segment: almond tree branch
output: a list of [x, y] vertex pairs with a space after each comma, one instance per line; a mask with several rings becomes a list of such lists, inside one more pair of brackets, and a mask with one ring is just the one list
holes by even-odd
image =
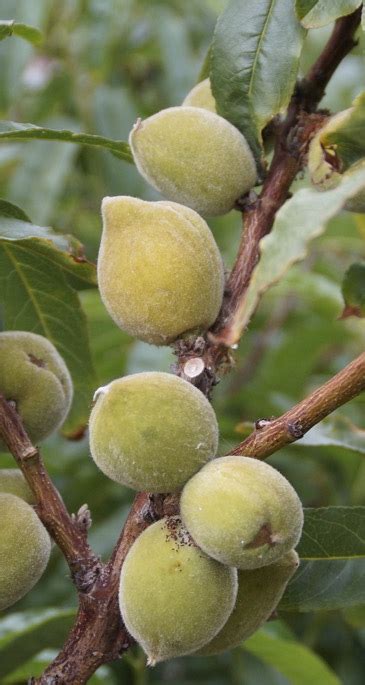
[[265, 422], [262, 428], [257, 429], [233, 450], [230, 454], [249, 456], [259, 459], [264, 459], [281, 448], [303, 437], [305, 433], [335, 410], [365, 390], [365, 353], [363, 353], [327, 382], [312, 393], [306, 398], [280, 417], [271, 421]]
[[[153, 520], [176, 510], [177, 503], [171, 495], [154, 498], [144, 492], [137, 495], [110, 562], [103, 566], [87, 544], [84, 526], [70, 517], [43, 466], [38, 450], [32, 446], [14, 410], [0, 397], [0, 433], [15, 457], [37, 499], [40, 518], [64, 553], [79, 591], [79, 612], [74, 626], [61, 652], [41, 677], [31, 681], [36, 685], [84, 685], [100, 665], [114, 659], [132, 643], [123, 626], [118, 605], [118, 586], [120, 569], [127, 553], [136, 538]], [[245, 293], [255, 265], [259, 258], [259, 240], [271, 230], [276, 212], [286, 200], [290, 186], [301, 166], [306, 139], [299, 131], [301, 114], [314, 111], [330, 78], [340, 62], [354, 45], [353, 36], [360, 20], [360, 10], [337, 21], [332, 35], [318, 60], [294, 93], [286, 118], [278, 132], [274, 157], [260, 196], [245, 212], [245, 229], [236, 262], [229, 280], [225, 306], [209, 340], [197, 339], [190, 343], [180, 343], [177, 347], [179, 359], [176, 371], [183, 376], [186, 361], [197, 355], [204, 361], [204, 371], [196, 377], [190, 379], [208, 395], [214, 383], [216, 372], [232, 362], [228, 353], [230, 322]], [[330, 412], [364, 389], [364, 360], [362, 356], [309, 398], [262, 431], [263, 439], [253, 434], [237, 448], [258, 457], [263, 458], [285, 444], [291, 442]]]
[[100, 572], [101, 564], [99, 558], [94, 554], [87, 541], [87, 536], [84, 523], [76, 517], [72, 518], [69, 514], [58, 491], [53, 484], [49, 477], [37, 448], [33, 446], [16, 411], [0, 393], [0, 435], [17, 462], [36, 498], [38, 515], [54, 540], [60, 548], [69, 566], [74, 583], [80, 592], [86, 592]]
[[[353, 37], [360, 23], [361, 7], [353, 13], [337, 20], [332, 33], [324, 49], [304, 79], [298, 83], [289, 105], [286, 118], [277, 129], [274, 156], [259, 197], [255, 201], [248, 204], [243, 214], [243, 232], [236, 260], [228, 280], [225, 300], [219, 317], [212, 330], [202, 354], [207, 373], [198, 380], [203, 393], [206, 385], [211, 388], [216, 372], [230, 366], [230, 357], [227, 348], [238, 342], [238, 335], [235, 329], [235, 316], [244, 300], [253, 271], [259, 260], [260, 252], [259, 246], [261, 239], [271, 231], [277, 212], [287, 199], [291, 185], [302, 166], [313, 129], [310, 116], [316, 109], [323, 96], [329, 80], [342, 60], [356, 44]], [[185, 362], [195, 354], [194, 350], [178, 347], [179, 363], [178, 373], [183, 376]]]

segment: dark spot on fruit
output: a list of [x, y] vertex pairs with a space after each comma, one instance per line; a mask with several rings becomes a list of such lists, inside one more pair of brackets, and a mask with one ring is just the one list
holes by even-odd
[[32, 353], [28, 353], [28, 357], [31, 362], [32, 363], [39, 367], [43, 368], [47, 365], [46, 364], [44, 361], [44, 360], [38, 358], [34, 355]]
[[266, 544], [272, 546], [276, 545], [272, 538], [272, 532], [271, 528], [269, 524], [264, 524], [260, 529], [256, 536], [251, 542], [246, 545], [245, 549], [254, 549], [262, 546]]

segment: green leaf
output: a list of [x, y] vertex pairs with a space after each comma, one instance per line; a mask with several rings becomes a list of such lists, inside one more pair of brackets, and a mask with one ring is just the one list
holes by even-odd
[[229, 343], [233, 344], [239, 340], [241, 332], [248, 323], [261, 297], [271, 286], [279, 281], [293, 264], [305, 258], [307, 254], [310, 242], [325, 231], [328, 221], [338, 213], [346, 202], [350, 198], [365, 187], [365, 171], [363, 167], [345, 179], [334, 189], [323, 192], [310, 188], [301, 189], [281, 207], [276, 216], [275, 222], [271, 233], [263, 238], [260, 243], [261, 258], [254, 270], [245, 297], [240, 306], [231, 327]]
[[360, 454], [365, 454], [365, 431], [353, 424], [345, 417], [339, 415], [330, 417], [312, 428], [297, 444], [298, 446], [311, 447], [321, 447], [332, 446], [350, 450]]
[[78, 275], [79, 265], [83, 269], [85, 264], [78, 265], [73, 257], [56, 249], [51, 242], [41, 239], [29, 238], [18, 240], [10, 240], [2, 238], [0, 242], [0, 297], [3, 303], [4, 321], [6, 328], [12, 330], [28, 330], [45, 336], [54, 344], [64, 359], [72, 375], [74, 386], [74, 399], [71, 411], [63, 427], [63, 432], [70, 436], [77, 436], [83, 431], [88, 419], [92, 395], [96, 382], [90, 353], [86, 320], [77, 295], [73, 287], [85, 277], [85, 271]]
[[356, 316], [360, 318], [365, 318], [365, 262], [358, 262], [353, 264], [352, 264], [346, 272], [342, 284], [342, 292], [345, 304], [344, 310], [342, 314], [342, 318], [346, 318], [350, 316]]
[[133, 160], [128, 143], [124, 141], [116, 140], [97, 135], [73, 132], [68, 130], [58, 130], [45, 128], [31, 124], [6, 121], [0, 122], [0, 139], [12, 140], [29, 139], [61, 141], [72, 143], [101, 147], [106, 149], [119, 158], [133, 164]]
[[[82, 244], [72, 236], [57, 233], [48, 227], [42, 227], [34, 225], [20, 208], [5, 201], [0, 201], [0, 237], [9, 240], [23, 240], [32, 238], [36, 239], [31, 242], [32, 250], [44, 255], [50, 261], [50, 267], [57, 266], [61, 268], [70, 285], [78, 290], [97, 286], [96, 267], [84, 257]], [[17, 216], [20, 218], [12, 218]]]
[[347, 168], [359, 160], [365, 157], [365, 90], [353, 101], [351, 109], [346, 110], [347, 114], [338, 124], [337, 128], [327, 133], [325, 131], [320, 139], [321, 143], [324, 148], [332, 146], [336, 150], [336, 155]]
[[212, 91], [217, 103], [218, 112], [236, 126], [245, 136], [256, 158], [261, 158], [261, 131], [272, 117], [286, 108], [294, 88], [305, 32], [296, 17], [292, 0], [257, 0], [253, 3], [242, 0], [231, 0], [223, 13], [218, 20], [213, 40], [211, 59], [211, 73]]
[[[2, 685], [17, 685], [28, 682], [31, 677], [37, 678], [41, 676], [48, 665], [57, 657], [58, 650], [48, 649], [41, 652], [18, 668], [13, 671], [2, 680]], [[115, 685], [115, 680], [109, 667], [102, 666], [97, 671], [88, 681], [88, 685]]]
[[332, 22], [341, 17], [353, 13], [361, 4], [363, 0], [296, 0], [296, 12], [303, 26], [308, 29], [322, 27]]
[[243, 648], [263, 661], [273, 667], [286, 677], [291, 685], [313, 685], [313, 683], [320, 683], [320, 685], [340, 685], [340, 681], [336, 675], [328, 666], [324, 661], [307, 647], [293, 639], [287, 639], [271, 634], [263, 628], [244, 643]]
[[364, 582], [365, 566], [365, 507], [329, 507], [327, 508], [305, 510], [305, 522], [302, 537], [298, 549], [301, 561], [300, 566], [289, 585], [279, 606], [283, 611], [313, 611], [345, 608], [365, 603], [365, 586]]
[[362, 29], [365, 31], [365, 4], [362, 9], [361, 22]]
[[5, 200], [0, 199], [0, 217], [5, 217], [12, 218], [27, 222], [31, 222], [29, 218], [23, 210], [16, 205]]
[[75, 614], [75, 609], [61, 609], [49, 608], [40, 610], [25, 611], [21, 613], [10, 614], [0, 620], [0, 678], [11, 672], [21, 664], [28, 660], [43, 648], [60, 648], [73, 622]]
[[297, 551], [301, 559], [313, 561], [319, 559], [342, 559], [346, 560], [357, 558], [365, 559], [365, 507], [334, 507], [313, 509], [305, 509], [305, 521], [302, 536]]
[[211, 62], [212, 44], [210, 44], [202, 64], [197, 81], [196, 82], [197, 84], [204, 80], [210, 76]]
[[20, 37], [29, 42], [36, 45], [40, 44], [42, 42], [43, 38], [41, 31], [38, 28], [22, 23], [15, 22], [14, 20], [0, 20], [0, 41], [4, 39], [13, 35]]

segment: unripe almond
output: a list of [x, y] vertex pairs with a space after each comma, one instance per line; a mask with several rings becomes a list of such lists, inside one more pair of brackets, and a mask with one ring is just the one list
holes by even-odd
[[272, 564], [296, 545], [300, 538], [303, 522], [303, 512], [301, 503], [297, 494], [285, 477], [267, 463], [252, 458], [233, 456], [229, 456], [216, 459], [205, 465], [184, 487], [181, 498], [181, 514], [184, 524], [199, 547], [208, 554], [222, 563], [242, 569], [253, 569]]
[[269, 618], [276, 608], [284, 592], [289, 581], [297, 569], [299, 564], [298, 556], [293, 549], [271, 565], [252, 570], [239, 570], [238, 575], [238, 592], [235, 607], [227, 622], [215, 638], [200, 650], [197, 655], [207, 656], [217, 654], [233, 648], [241, 644], [260, 628]]
[[117, 325], [131, 335], [152, 344], [161, 345], [168, 344], [187, 332], [207, 330], [215, 320], [222, 304], [224, 280], [222, 260], [213, 236], [205, 221], [193, 210], [171, 202], [148, 202], [130, 197], [104, 198], [102, 206], [103, 222], [103, 232], [98, 260], [98, 279], [101, 296], [106, 307]]
[[25, 478], [20, 470], [16, 468], [12, 469], [0, 469], [0, 493], [7, 493], [15, 495], [30, 504], [36, 504], [36, 499]]
[[51, 548], [50, 539], [46, 530], [31, 506], [22, 499], [12, 494], [6, 493], [0, 493], [0, 610], [7, 608], [16, 602], [32, 589], [44, 572], [48, 562]]
[[[54, 432], [64, 421], [71, 405], [73, 390], [71, 377], [64, 361], [52, 343], [45, 337], [25, 331], [7, 331], [0, 334], [0, 391], [8, 401], [13, 401], [30, 439], [36, 443]], [[0, 441], [0, 450], [7, 448]]]
[[90, 417], [90, 447], [92, 456], [99, 468], [111, 479], [140, 491], [146, 490], [154, 493], [176, 491], [217, 452], [218, 440], [218, 427], [214, 411], [206, 398], [196, 387], [175, 375], [161, 372], [147, 372], [124, 377], [114, 381], [96, 393], [97, 399]]
[[212, 93], [210, 79], [209, 77], [202, 81], [197, 84], [187, 95], [183, 101], [182, 106], [189, 106], [196, 107], [208, 110], [216, 113], [216, 104], [215, 99]]
[[255, 184], [257, 176], [255, 161], [244, 136], [229, 122], [215, 113], [204, 109], [188, 106], [168, 108], [143, 121], [138, 120], [130, 135], [130, 144], [135, 162], [139, 171], [150, 184], [168, 199], [188, 206], [204, 216], [222, 215], [230, 211], [238, 199], [249, 191]]
[[237, 570], [223, 566], [205, 555], [193, 542], [178, 517], [170, 517], [154, 523], [139, 536], [128, 553], [121, 572], [119, 598], [121, 613], [127, 629], [148, 655], [148, 662], [151, 666], [158, 662], [193, 652], [211, 640], [225, 624], [234, 607], [237, 593]]

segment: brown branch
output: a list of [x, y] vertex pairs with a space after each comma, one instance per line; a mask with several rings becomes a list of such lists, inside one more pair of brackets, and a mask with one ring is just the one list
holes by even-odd
[[265, 422], [262, 428], [257, 429], [233, 450], [230, 454], [249, 456], [259, 459], [264, 459], [283, 447], [303, 437], [305, 433], [335, 410], [365, 390], [365, 352], [327, 382], [312, 393], [302, 401], [280, 417], [271, 421]]
[[261, 239], [271, 231], [277, 212], [287, 199], [291, 185], [302, 166], [312, 128], [310, 121], [308, 127], [301, 130], [305, 121], [304, 115], [313, 113], [324, 95], [326, 86], [341, 61], [356, 44], [353, 38], [354, 33], [358, 27], [361, 19], [361, 7], [355, 12], [336, 21], [333, 31], [323, 51], [306, 76], [297, 86], [288, 109], [287, 116], [278, 130], [273, 160], [259, 197], [243, 214], [244, 229], [237, 257], [228, 281], [229, 299], [225, 306], [219, 329], [213, 331], [213, 341], [229, 346], [238, 342], [238, 334], [235, 330], [234, 322], [236, 314], [245, 297], [253, 271], [260, 257], [259, 246]]
[[[337, 20], [332, 33], [323, 51], [306, 76], [297, 86], [289, 106], [286, 118], [276, 131], [276, 142], [274, 156], [259, 197], [253, 202], [249, 202], [243, 214], [243, 232], [236, 260], [227, 283], [227, 294], [219, 317], [212, 330], [203, 354], [207, 369], [214, 372], [221, 367], [230, 366], [226, 348], [238, 342], [238, 333], [234, 327], [235, 316], [243, 301], [254, 269], [260, 258], [259, 244], [262, 238], [270, 232], [274, 222], [276, 213], [288, 198], [291, 185], [302, 166], [310, 136], [314, 133], [310, 120], [305, 126], [305, 117], [314, 112], [323, 96], [328, 82], [341, 61], [356, 44], [353, 37], [361, 18], [361, 7], [352, 14]], [[182, 367], [189, 355], [189, 351], [184, 350], [179, 359], [180, 375], [183, 375]], [[201, 383], [206, 384], [207, 379], [203, 378]]]
[[86, 592], [98, 575], [101, 565], [99, 558], [94, 554], [87, 541], [87, 536], [83, 522], [76, 517], [72, 518], [69, 514], [57, 490], [50, 479], [45, 468], [38, 449], [33, 446], [16, 411], [0, 393], [0, 435], [17, 462], [36, 498], [38, 515], [54, 540], [60, 548], [69, 566], [71, 574], [77, 589], [82, 592]]
[[[79, 612], [74, 626], [61, 652], [41, 677], [32, 682], [39, 685], [84, 685], [100, 665], [114, 659], [132, 643], [123, 626], [118, 605], [118, 588], [120, 569], [127, 553], [137, 536], [154, 520], [176, 509], [176, 499], [170, 495], [153, 498], [144, 492], [137, 495], [111, 559], [107, 565], [102, 565], [87, 543], [84, 524], [70, 517], [57, 491], [47, 475], [37, 449], [33, 447], [25, 433], [17, 415], [4, 399], [0, 397], [0, 432], [12, 452], [37, 498], [39, 516], [65, 555], [79, 591]], [[179, 360], [176, 372], [183, 376], [187, 361], [195, 356], [204, 360], [204, 372], [192, 379], [207, 395], [216, 381], [216, 372], [231, 365], [229, 350], [229, 323], [243, 298], [259, 255], [259, 242], [271, 229], [277, 211], [286, 200], [290, 186], [301, 166], [305, 142], [299, 132], [301, 114], [314, 111], [331, 76], [343, 57], [349, 52], [354, 44], [353, 35], [359, 23], [360, 15], [359, 11], [337, 21], [333, 33], [321, 55], [293, 96], [286, 118], [278, 132], [274, 157], [260, 196], [246, 211], [244, 232], [236, 263], [230, 276], [224, 310], [213, 332], [216, 337], [205, 340], [201, 338], [178, 344], [177, 349]], [[322, 418], [364, 389], [364, 355], [298, 406], [245, 440], [234, 453], [244, 453], [263, 458], [282, 446], [296, 439]]]

